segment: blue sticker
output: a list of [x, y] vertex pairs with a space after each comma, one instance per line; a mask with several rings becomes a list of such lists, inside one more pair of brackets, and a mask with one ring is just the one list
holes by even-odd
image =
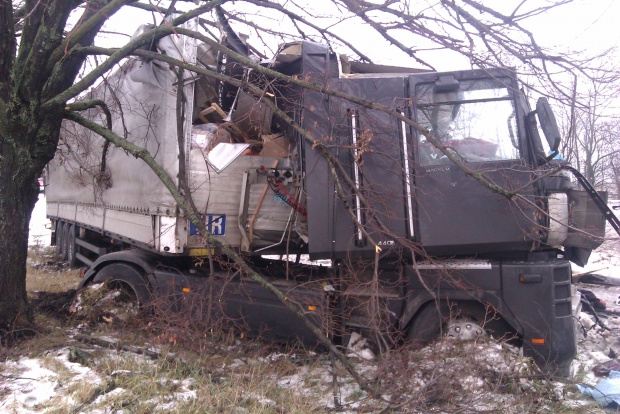
[[[208, 232], [215, 236], [221, 236], [225, 235], [226, 227], [226, 214], [208, 214], [206, 215], [201, 215], [201, 218], [205, 220], [206, 227]], [[190, 235], [200, 235], [199, 231], [190, 221], [189, 232]]]

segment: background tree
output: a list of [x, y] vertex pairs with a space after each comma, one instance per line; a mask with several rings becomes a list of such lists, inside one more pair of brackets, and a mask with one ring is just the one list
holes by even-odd
[[[218, 24], [218, 13], [235, 25], [235, 30], [246, 31], [254, 38], [264, 41], [257, 55], [270, 55], [280, 41], [301, 38], [326, 43], [335, 51], [348, 53], [352, 59], [372, 61], [363, 40], [350, 33], [362, 26], [408, 56], [419, 66], [433, 68], [432, 62], [423, 56], [423, 50], [437, 48], [453, 50], [463, 56], [474, 66], [519, 66], [519, 70], [534, 75], [549, 86], [556, 86], [562, 95], [567, 93], [551, 74], [557, 70], [579, 73], [586, 77], [592, 77], [588, 60], [553, 53], [539, 45], [522, 23], [569, 1], [556, 2], [551, 5], [537, 1], [505, 2], [497, 8], [490, 8], [472, 0], [444, 1], [421, 5], [407, 1], [369, 2], [353, 0], [315, 2], [289, 1], [235, 1], [219, 0], [203, 1], [196, 5], [190, 1], [142, 2], [134, 0], [38, 0], [12, 1], [2, 0], [0, 4], [0, 122], [0, 295], [0, 329], [5, 331], [26, 326], [33, 321], [25, 290], [25, 269], [28, 235], [28, 223], [38, 195], [37, 178], [56, 152], [61, 124], [67, 103], [93, 85], [119, 62], [140, 48], [148, 48], [159, 39], [178, 31], [177, 27], [192, 18], [200, 16], [202, 29], [217, 38], [220, 27], [225, 34], [229, 28]], [[115, 44], [121, 49], [102, 50], [88, 47], [104, 41], [109, 32], [104, 26], [109, 19], [135, 9], [146, 11], [143, 21], [155, 23], [135, 38]], [[216, 13], [213, 8], [219, 5], [225, 6]]]
[[[611, 185], [610, 190], [615, 195], [616, 199], [620, 198], [620, 153], [616, 150], [614, 154], [610, 158], [609, 162], [610, 168], [610, 175]], [[609, 144], [611, 148], [617, 149], [620, 145], [620, 124], [616, 122], [611, 123], [606, 131]]]
[[573, 96], [569, 102], [559, 111], [563, 133], [566, 138], [561, 153], [570, 163], [582, 172], [589, 182], [599, 189], [609, 191], [613, 194], [618, 194], [618, 160], [620, 156], [619, 135], [620, 122], [616, 116], [617, 76], [605, 76], [589, 82], [579, 83], [575, 77]]

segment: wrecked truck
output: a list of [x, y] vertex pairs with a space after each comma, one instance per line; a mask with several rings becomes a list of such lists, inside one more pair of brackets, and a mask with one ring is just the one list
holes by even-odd
[[[441, 335], [467, 338], [484, 332], [519, 344], [546, 374], [567, 375], [576, 352], [575, 321], [579, 298], [571, 283], [571, 261], [582, 264], [603, 239], [606, 218], [598, 207], [603, 198], [573, 184], [562, 160], [555, 158], [560, 139], [549, 105], [543, 99], [532, 111], [512, 69], [467, 70], [444, 73], [351, 62], [322, 45], [306, 41], [284, 45], [273, 58], [262, 61], [263, 67], [382, 105], [420, 125], [419, 129], [391, 114], [251, 71], [189, 37], [178, 36], [161, 39], [156, 47], [169, 55], [259, 86], [281, 113], [248, 92], [187, 70], [181, 75], [167, 63], [132, 57], [84, 98], [104, 101], [110, 112], [113, 132], [148, 151], [180, 189], [188, 189], [211, 237], [230, 245], [337, 343], [345, 344], [352, 332], [361, 332], [383, 344], [424, 344]], [[56, 157], [47, 168], [46, 185], [47, 215], [53, 224], [52, 242], [61, 258], [86, 267], [80, 287], [103, 281], [123, 290], [143, 306], [165, 296], [181, 311], [186, 297], [197, 293], [229, 320], [269, 339], [316, 342], [314, 335], [274, 295], [236, 271], [188, 219], [155, 173], [143, 162], [76, 123], [65, 122]], [[476, 173], [515, 195], [509, 198], [476, 181]], [[100, 106], [83, 112], [88, 118], [106, 126], [106, 115]], [[469, 170], [466, 172], [427, 138], [433, 136]], [[332, 156], [331, 162], [315, 148], [320, 141]], [[307, 134], [292, 126], [280, 113], [294, 120]], [[219, 258], [212, 268], [208, 265], [210, 256]]]

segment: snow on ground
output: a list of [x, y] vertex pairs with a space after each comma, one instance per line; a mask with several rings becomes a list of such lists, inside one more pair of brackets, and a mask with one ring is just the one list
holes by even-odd
[[44, 193], [40, 193], [39, 198], [32, 213], [29, 229], [29, 245], [50, 246], [51, 230], [51, 223], [46, 216], [46, 199]]
[[69, 406], [75, 403], [70, 395], [66, 395], [64, 391], [71, 384], [84, 383], [97, 384], [101, 382], [101, 378], [91, 369], [77, 363], [69, 362], [68, 358], [69, 350], [66, 348], [52, 353], [42, 358], [33, 358], [23, 357], [15, 361], [7, 361], [2, 370], [2, 383], [0, 387], [2, 398], [0, 402], [0, 412], [20, 413], [31, 413], [40, 412], [39, 408], [53, 399], [61, 402], [61, 406]]
[[[493, 411], [500, 407], [518, 407], [519, 399], [537, 391], [541, 381], [526, 377], [534, 373], [519, 349], [487, 339], [466, 344], [449, 341], [428, 346], [419, 352], [416, 359], [405, 363], [410, 369], [380, 370], [380, 357], [370, 361], [370, 350], [363, 348], [363, 337], [349, 349], [348, 355], [358, 371], [368, 378], [380, 375], [400, 386], [407, 385], [405, 399], [418, 399], [427, 403], [434, 398], [433, 393], [443, 397], [447, 390], [455, 390], [444, 398], [462, 398], [466, 404], [475, 404], [476, 409]], [[68, 361], [69, 346], [38, 358], [25, 357], [0, 363], [0, 411], [21, 414], [52, 412], [72, 412], [99, 413], [122, 412], [108, 409], [116, 402], [131, 400], [131, 391], [121, 387], [110, 389], [100, 395], [82, 410], [75, 410], [83, 400], [70, 391], [89, 383], [87, 391], [105, 387], [111, 379], [136, 374], [143, 375], [148, 368], [139, 368], [154, 362], [143, 361], [133, 372], [101, 369], [105, 364], [98, 362], [82, 365]], [[334, 401], [339, 400], [344, 408], [338, 411], [353, 413], [363, 409], [368, 396], [341, 370], [335, 384], [329, 357], [324, 354], [309, 354], [314, 363], [296, 363], [297, 368], [293, 371], [265, 378], [276, 389], [287, 390], [313, 400], [320, 406], [328, 410], [336, 409]], [[593, 366], [610, 360], [608, 353], [609, 347], [619, 350], [617, 332], [613, 338], [599, 327], [593, 327], [580, 342], [579, 354], [575, 364], [575, 374], [579, 382], [595, 385], [599, 379], [592, 372]], [[179, 404], [199, 398], [191, 377], [183, 381], [168, 379], [163, 369], [153, 381], [160, 381], [162, 393], [151, 397], [143, 404], [150, 404], [156, 412], [173, 412]], [[227, 381], [243, 383], [244, 378], [234, 379], [235, 371], [243, 372], [243, 366], [257, 366], [295, 360], [294, 355], [275, 352], [263, 357], [228, 358], [219, 371], [230, 377]], [[565, 393], [567, 383], [559, 381], [548, 385], [553, 400], [561, 400], [576, 409], [588, 404], [588, 413], [592, 407], [590, 400], [575, 393]], [[272, 396], [275, 391], [265, 394], [258, 390], [245, 395], [267, 407], [278, 407]], [[107, 350], [105, 356], [109, 360], [132, 358], [145, 360], [139, 355], [116, 354]], [[239, 354], [239, 349], [227, 347], [224, 352]], [[607, 326], [614, 326], [606, 319]]]
[[[105, 381], [96, 369], [68, 361], [69, 347], [49, 352], [42, 358], [23, 358], [0, 362], [0, 412], [23, 414], [47, 412], [50, 407], [79, 407], [78, 403], [69, 391], [79, 384], [89, 383], [94, 389]], [[428, 354], [428, 359], [423, 358], [409, 380], [410, 392], [412, 396], [429, 388], [429, 381], [435, 376], [445, 376], [447, 384], [453, 385], [448, 371], [477, 362], [485, 368], [497, 373], [501, 377], [528, 373], [527, 365], [519, 356], [519, 350], [492, 342], [468, 344], [470, 351], [459, 355], [463, 348], [455, 348], [454, 344], [444, 343], [425, 348], [420, 355]], [[596, 366], [616, 359], [620, 351], [620, 286], [607, 286], [576, 283], [577, 288], [590, 290], [606, 302], [608, 312], [599, 312], [604, 327], [596, 324], [593, 316], [584, 312], [580, 315], [583, 328], [579, 335], [579, 352], [574, 364], [574, 380], [594, 386], [602, 379], [592, 372]], [[351, 379], [340, 378], [334, 388], [329, 357], [319, 357], [320, 363], [299, 366], [295, 372], [272, 379], [276, 387], [293, 390], [301, 395], [310, 395], [325, 408], [333, 408], [336, 394], [351, 412], [355, 411], [365, 395]], [[525, 378], [519, 380], [516, 394], [495, 391], [487, 386], [488, 379], [469, 374], [456, 380], [466, 393], [476, 396], [476, 408], [492, 410], [500, 404], [518, 403], [519, 394], [537, 386], [533, 381]], [[620, 237], [610, 234], [609, 240], [591, 256], [589, 264], [585, 268], [574, 267], [574, 274], [591, 273], [620, 279]], [[30, 244], [49, 245], [50, 233], [49, 222], [45, 217], [45, 197], [42, 193], [33, 213], [30, 228]], [[197, 399], [196, 393], [192, 389], [192, 379], [188, 378], [186, 382], [179, 383], [177, 392], [166, 394], [153, 400], [160, 413], [174, 410], [176, 402]], [[348, 354], [360, 371], [370, 377], [378, 372], [378, 358], [374, 360], [372, 352], [362, 346], [363, 338], [359, 343], [348, 350]], [[565, 405], [579, 411], [581, 407], [592, 408], [591, 399], [566, 391], [566, 382], [558, 381], [553, 383], [555, 398], [563, 401]], [[105, 406], [107, 401], [128, 392], [120, 387], [97, 397], [92, 404]], [[257, 394], [252, 397], [268, 406], [274, 405], [271, 398]], [[232, 358], [224, 368], [233, 371], [240, 360]], [[291, 356], [275, 353], [265, 358], [275, 361]], [[449, 356], [439, 360], [440, 365], [435, 366], [432, 357], [438, 353]], [[77, 412], [110, 412], [96, 409]]]

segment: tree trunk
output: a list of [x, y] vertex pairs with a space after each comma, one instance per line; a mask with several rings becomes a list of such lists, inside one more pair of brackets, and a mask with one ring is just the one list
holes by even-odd
[[26, 263], [28, 248], [29, 224], [31, 215], [38, 198], [39, 188], [37, 180], [45, 166], [54, 156], [59, 137], [62, 107], [40, 113], [34, 105], [14, 105], [6, 106], [0, 114], [0, 339], [5, 341], [7, 335], [23, 333], [33, 322], [33, 313], [29, 306], [26, 290]]
[[[30, 174], [20, 174], [17, 170], [24, 168], [28, 161], [21, 159], [19, 153], [10, 150], [3, 151], [0, 160], [1, 177], [0, 182], [0, 329], [0, 338], [4, 339], [5, 333], [16, 333], [33, 322], [33, 315], [28, 303], [26, 288], [26, 263], [28, 247], [29, 225], [31, 214], [38, 197], [37, 174], [29, 168]], [[9, 146], [2, 142], [5, 150]]]

